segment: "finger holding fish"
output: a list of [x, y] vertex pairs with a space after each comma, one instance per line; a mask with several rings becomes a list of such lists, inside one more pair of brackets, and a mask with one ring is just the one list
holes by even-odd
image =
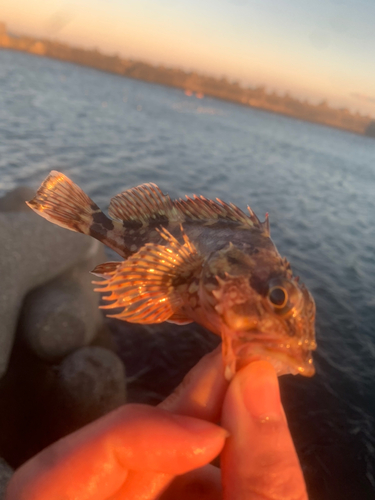
[[[219, 422], [221, 410], [228, 384], [224, 377], [224, 371], [219, 347], [212, 352], [203, 357], [193, 369], [187, 374], [182, 382], [171, 395], [159, 404], [160, 408], [176, 414], [194, 417], [212, 422]], [[155, 498], [169, 487], [176, 477], [172, 474], [144, 471], [131, 471], [128, 475], [126, 482], [123, 486], [111, 500], [120, 500], [121, 498], [146, 500]], [[170, 492], [166, 491], [165, 498], [169, 499], [176, 487], [179, 491], [198, 480], [203, 481], [209, 490], [221, 491], [220, 471], [211, 465], [207, 465], [187, 477], [182, 485], [178, 482]], [[206, 482], [210, 482], [211, 488]]]
[[224, 500], [279, 500], [283, 499], [294, 500], [308, 500], [305, 483], [299, 462], [281, 403], [277, 375], [272, 365], [265, 361], [255, 361], [238, 371], [230, 384], [223, 406], [221, 423], [230, 433], [221, 455], [221, 465]]

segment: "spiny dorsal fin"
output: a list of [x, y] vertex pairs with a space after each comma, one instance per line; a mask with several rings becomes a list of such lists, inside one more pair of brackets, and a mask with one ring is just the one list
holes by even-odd
[[269, 215], [270, 214], [266, 213], [265, 219], [263, 223], [261, 223], [261, 227], [264, 233], [269, 237], [270, 235], [270, 230]]
[[154, 183], [148, 183], [130, 189], [115, 196], [111, 200], [108, 212], [111, 217], [123, 220], [130, 220], [142, 222], [144, 225], [151, 220], [162, 222], [166, 220], [178, 220], [178, 214], [169, 195], [164, 195], [160, 189]]
[[193, 199], [186, 196], [186, 200], [180, 199], [175, 201], [174, 203], [178, 210], [186, 218], [192, 220], [199, 220], [206, 221], [222, 219], [236, 221], [246, 226], [262, 228], [255, 214], [251, 214], [250, 217], [232, 203], [228, 204], [217, 198], [216, 201], [208, 199], [202, 196], [199, 197], [195, 195]]
[[166, 321], [178, 312], [183, 303], [181, 295], [176, 286], [188, 281], [190, 277], [200, 270], [203, 260], [185, 234], [183, 234], [184, 243], [180, 244], [166, 229], [161, 229], [160, 234], [166, 241], [166, 245], [147, 244], [118, 267], [115, 274], [103, 282], [95, 283], [102, 286], [95, 291], [106, 292], [112, 292], [102, 299], [113, 303], [101, 307], [104, 309], [123, 308], [123, 312], [109, 316], [131, 322], [148, 324]]
[[158, 222], [161, 224], [167, 220], [173, 222], [182, 222], [186, 220], [198, 220], [210, 224], [221, 219], [234, 221], [239, 223], [245, 227], [256, 227], [266, 232], [266, 228], [260, 222], [254, 213], [249, 208], [250, 216], [248, 216], [241, 210], [232, 203], [226, 203], [217, 198], [216, 201], [194, 195], [194, 199], [186, 196], [186, 200], [181, 199], [172, 201], [169, 195], [165, 195], [155, 184], [149, 183], [128, 190], [115, 196], [110, 202], [109, 211], [109, 215], [113, 218], [121, 220], [129, 220], [142, 222], [144, 225], [151, 221]]

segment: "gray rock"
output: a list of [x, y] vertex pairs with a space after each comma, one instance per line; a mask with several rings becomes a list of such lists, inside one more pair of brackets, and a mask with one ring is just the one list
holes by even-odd
[[0, 458], [0, 500], [6, 499], [5, 498], [5, 493], [7, 485], [14, 471], [13, 470], [5, 461], [4, 459]]
[[57, 440], [60, 436], [55, 437], [56, 433], [52, 435], [52, 426], [53, 422], [49, 417], [49, 411], [54, 393], [56, 381], [56, 368], [38, 358], [21, 342], [17, 341], [12, 353], [7, 371], [0, 381], [0, 454], [12, 467], [16, 468], [52, 442]]
[[15, 330], [22, 303], [25, 296], [30, 290], [56, 277], [79, 263], [84, 261], [97, 253], [100, 243], [87, 236], [81, 235], [56, 226], [38, 216], [30, 210], [29, 213], [13, 212], [0, 213], [0, 273], [1, 277], [0, 298], [0, 378], [6, 370], [11, 349]]
[[103, 317], [103, 325], [99, 329], [96, 336], [90, 344], [90, 346], [95, 346], [104, 348], [113, 351], [117, 353], [117, 344], [115, 340], [114, 336], [110, 328], [107, 323], [107, 318]]
[[20, 328], [22, 336], [35, 354], [45, 360], [53, 362], [58, 361], [74, 350], [89, 344], [103, 326], [103, 315], [98, 308], [100, 297], [98, 293], [94, 292], [94, 287], [92, 283], [93, 276], [89, 272], [99, 263], [104, 262], [106, 258], [101, 245], [97, 252], [86, 260], [52, 281], [30, 292], [27, 296], [21, 314]]
[[74, 427], [82, 426], [100, 417], [125, 403], [126, 397], [125, 367], [116, 354], [106, 349], [99, 347], [84, 347], [67, 356], [59, 366], [58, 383], [56, 391], [61, 402], [57, 404], [59, 414], [64, 416], [64, 421], [70, 421]]
[[35, 190], [29, 187], [21, 186], [5, 194], [0, 200], [0, 212], [29, 212], [30, 208], [26, 205], [25, 201], [32, 199], [35, 195]]

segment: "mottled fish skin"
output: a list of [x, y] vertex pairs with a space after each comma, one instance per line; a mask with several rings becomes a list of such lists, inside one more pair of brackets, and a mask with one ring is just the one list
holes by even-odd
[[314, 326], [315, 304], [307, 289], [294, 278], [289, 263], [280, 256], [270, 237], [268, 217], [262, 224], [249, 207], [249, 216], [234, 205], [198, 197], [173, 201], [154, 184], [145, 184], [119, 194], [111, 200], [108, 218], [90, 198], [68, 178], [59, 172], [51, 172], [39, 189], [35, 198], [27, 204], [43, 217], [68, 229], [91, 235], [114, 250], [126, 260], [122, 263], [112, 262], [100, 265], [92, 272], [105, 279], [98, 283], [100, 292], [109, 292], [103, 299], [110, 303], [102, 308], [121, 311], [111, 316], [132, 322], [147, 323], [170, 321], [181, 324], [195, 321], [222, 337], [226, 376], [229, 380], [238, 368], [255, 359], [268, 359], [279, 373], [300, 373], [310, 377], [314, 372], [311, 353], [316, 347]]

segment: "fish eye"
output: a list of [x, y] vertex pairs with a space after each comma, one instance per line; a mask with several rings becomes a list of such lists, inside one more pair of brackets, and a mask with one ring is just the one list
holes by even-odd
[[269, 290], [268, 295], [268, 299], [274, 308], [280, 309], [284, 308], [288, 301], [288, 294], [287, 290], [283, 287], [279, 286], [274, 286]]
[[283, 318], [287, 318], [298, 313], [300, 311], [303, 304], [304, 297], [300, 287], [295, 280], [282, 277], [272, 278], [268, 283], [268, 291], [265, 297], [266, 304], [273, 313]]

